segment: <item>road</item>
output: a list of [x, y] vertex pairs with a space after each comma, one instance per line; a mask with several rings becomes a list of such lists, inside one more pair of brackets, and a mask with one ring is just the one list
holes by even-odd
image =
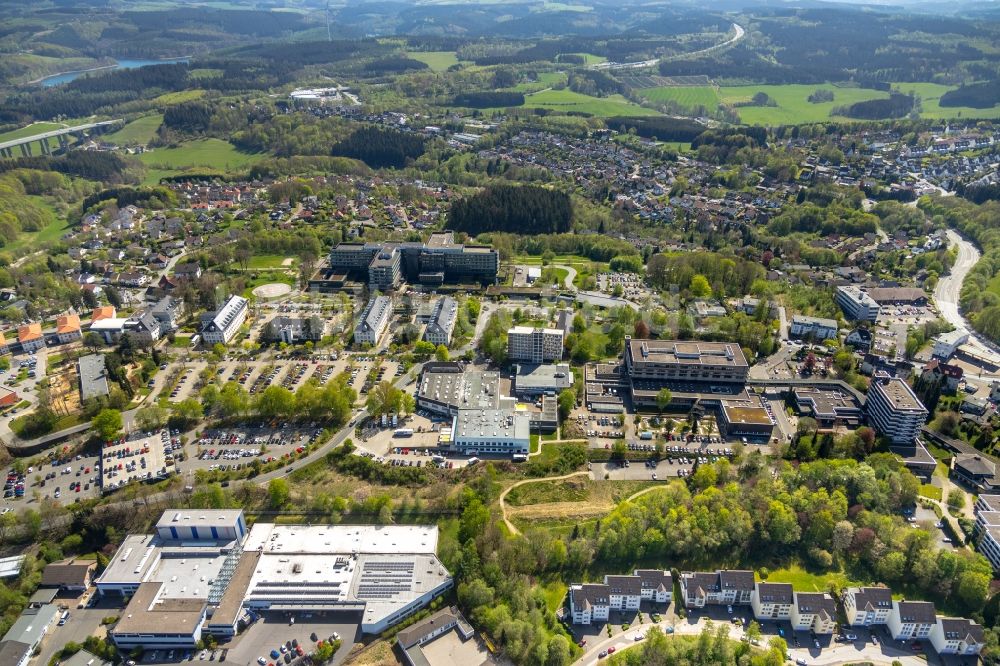
[[568, 265], [554, 264], [554, 267], [563, 269], [567, 271], [567, 274], [564, 281], [566, 289], [570, 291], [578, 291], [574, 283], [577, 273], [576, 269]]
[[734, 36], [725, 41], [707, 48], [659, 59], [622, 63], [605, 62], [595, 64], [593, 69], [607, 70], [640, 69], [650, 67], [655, 67], [658, 63], [662, 61], [686, 59], [699, 56], [732, 46], [739, 41], [745, 36], [745, 30], [740, 25], [733, 23]]
[[961, 314], [959, 308], [960, 291], [965, 278], [974, 265], [979, 261], [981, 254], [974, 244], [960, 236], [956, 231], [948, 229], [947, 233], [950, 243], [958, 247], [957, 257], [950, 273], [939, 280], [933, 295], [939, 312], [944, 319], [957, 328], [964, 328], [970, 332], [969, 342], [965, 344], [974, 350], [976, 354], [1000, 365], [1000, 353], [996, 352], [991, 344], [975, 332], [969, 323]]

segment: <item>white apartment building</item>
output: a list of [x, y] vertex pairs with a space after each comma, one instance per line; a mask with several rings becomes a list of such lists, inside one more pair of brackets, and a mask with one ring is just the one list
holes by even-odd
[[835, 301], [842, 309], [848, 319], [860, 321], [876, 321], [880, 313], [880, 306], [871, 296], [856, 286], [842, 286], [837, 288], [835, 296]]
[[756, 620], [790, 620], [794, 603], [794, 593], [792, 585], [787, 583], [779, 583], [757, 582], [751, 597], [751, 604]]
[[880, 587], [851, 587], [844, 591], [842, 598], [847, 619], [849, 626], [862, 626], [883, 625], [887, 623], [892, 607], [892, 593], [888, 588]]
[[561, 359], [563, 355], [564, 342], [562, 329], [535, 328], [522, 326], [516, 326], [508, 330], [508, 360], [513, 361], [523, 361], [537, 364]]
[[995, 570], [1000, 570], [1000, 495], [983, 494], [978, 497], [974, 507], [975, 517], [975, 532], [978, 543], [978, 551], [988, 559]]
[[213, 313], [207, 313], [202, 316], [202, 327], [201, 332], [203, 343], [208, 346], [218, 343], [226, 345], [234, 338], [248, 317], [248, 300], [240, 296], [232, 295], [220, 309]]
[[971, 620], [963, 618], [943, 618], [938, 618], [929, 635], [930, 641], [939, 654], [978, 655], [985, 645], [985, 639], [983, 627]]
[[680, 588], [686, 607], [702, 608], [707, 605], [747, 605], [752, 603], [752, 596], [755, 589], [755, 580], [753, 571], [741, 570], [721, 570], [714, 572], [681, 572], [680, 577]]
[[888, 629], [892, 637], [897, 640], [916, 639], [924, 639], [928, 638], [937, 621], [936, 611], [933, 603], [921, 601], [894, 601], [887, 622]]
[[672, 598], [672, 577], [670, 572], [661, 570], [635, 570], [633, 575], [605, 575], [603, 584], [574, 584], [570, 586], [570, 601], [573, 624], [590, 624], [595, 621], [608, 621], [610, 611], [639, 611], [643, 599], [667, 604]]
[[820, 341], [836, 337], [838, 332], [838, 326], [836, 321], [831, 319], [812, 317], [801, 315], [795, 315], [792, 319], [790, 330], [790, 336], [798, 338], [811, 338], [816, 341]]
[[928, 411], [906, 382], [898, 378], [877, 374], [870, 386], [865, 407], [867, 412], [868, 420], [879, 434], [886, 437], [894, 444], [912, 444], [916, 439], [928, 416]]
[[604, 581], [609, 591], [609, 602], [612, 609], [619, 610], [639, 610], [642, 598], [641, 579], [636, 575], [606, 575]]
[[670, 603], [672, 600], [673, 582], [671, 573], [669, 571], [649, 569], [639, 569], [634, 571], [634, 574], [640, 578], [642, 599], [652, 601], [659, 603]]
[[569, 591], [572, 620], [574, 624], [591, 624], [596, 621], [608, 621], [610, 613], [610, 591], [607, 585], [599, 584], [572, 584]]
[[829, 635], [835, 632], [837, 611], [835, 601], [828, 593], [795, 592], [791, 613], [791, 624], [794, 630], [803, 631], [810, 631], [815, 634]]
[[387, 296], [379, 296], [369, 301], [354, 330], [354, 344], [370, 344], [376, 347], [386, 332], [392, 312], [392, 299]]
[[940, 335], [934, 340], [933, 356], [944, 360], [948, 360], [956, 352], [957, 348], [969, 341], [969, 331], [960, 328]]
[[424, 340], [435, 345], [450, 345], [457, 320], [458, 312], [458, 302], [453, 298], [446, 296], [439, 299], [434, 305], [424, 333]]

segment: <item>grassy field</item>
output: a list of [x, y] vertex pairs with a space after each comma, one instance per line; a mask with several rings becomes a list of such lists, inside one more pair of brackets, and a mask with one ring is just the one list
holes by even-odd
[[[773, 85], [726, 87], [720, 88], [722, 101], [728, 103], [748, 100], [758, 92], [765, 92], [777, 103], [777, 107], [743, 107], [737, 110], [743, 123], [751, 125], [764, 125], [797, 124], [827, 120], [833, 108], [867, 100], [888, 98], [888, 93], [868, 89], [854, 88], [839, 88], [830, 84], [816, 85]], [[810, 94], [819, 89], [828, 90], [834, 93], [833, 102], [811, 103], [806, 100]]]
[[589, 492], [586, 481], [581, 477], [561, 481], [539, 482], [525, 484], [514, 489], [507, 495], [506, 502], [511, 506], [522, 506], [547, 503], [575, 501], [581, 502], [588, 498]]
[[226, 141], [212, 138], [186, 142], [175, 148], [164, 148], [145, 153], [139, 157], [148, 170], [144, 183], [155, 184], [163, 177], [180, 173], [193, 168], [206, 168], [227, 172], [243, 169], [264, 158], [263, 154], [258, 155], [241, 152]]
[[673, 101], [687, 108], [692, 108], [696, 106], [705, 106], [709, 111], [716, 109], [721, 99], [713, 86], [677, 86], [675, 87], [660, 87], [643, 89], [638, 91], [641, 96], [652, 101]]
[[[751, 125], [770, 125], [811, 123], [830, 119], [832, 108], [869, 100], [886, 98], [889, 93], [868, 89], [835, 86], [831, 84], [813, 85], [790, 84], [786, 85], [759, 85], [714, 87], [709, 85], [644, 88], [636, 91], [642, 96], [653, 101], [674, 101], [688, 108], [701, 105], [713, 110], [721, 103], [732, 104], [748, 100], [757, 92], [766, 92], [778, 105], [773, 107], [741, 107], [737, 109], [743, 123]], [[918, 93], [922, 102], [921, 117], [932, 119], [959, 118], [1000, 118], [1000, 104], [990, 109], [954, 108], [940, 107], [939, 102], [942, 95], [954, 87], [930, 83], [899, 83], [893, 89], [903, 93]], [[828, 90], [834, 93], [833, 102], [809, 103], [807, 97], [818, 89]]]
[[602, 63], [607, 61], [606, 57], [588, 53], [576, 53], [567, 55], [577, 55], [583, 57], [586, 65], [594, 65], [592, 64]]
[[803, 591], [812, 591], [823, 592], [828, 590], [830, 583], [834, 583], [841, 589], [854, 582], [843, 572], [831, 572], [823, 574], [814, 574], [807, 571], [800, 566], [794, 565], [790, 567], [771, 571], [767, 582], [776, 582], [791, 583], [796, 590]]
[[148, 116], [144, 116], [126, 124], [123, 128], [106, 136], [106, 140], [119, 144], [146, 144], [150, 142], [155, 135], [156, 131], [162, 122], [163, 114], [153, 114]]
[[282, 265], [287, 257], [280, 255], [260, 255], [249, 258], [248, 265], [249, 269], [269, 269], [294, 268], [295, 260], [293, 257], [292, 266], [286, 267]]
[[15, 240], [3, 249], [17, 256], [36, 249], [48, 243], [58, 241], [61, 236], [69, 230], [69, 226], [66, 220], [59, 218], [47, 203], [39, 197], [34, 197], [37, 203], [52, 211], [52, 218], [48, 225], [36, 232], [21, 233]]
[[152, 101], [160, 106], [178, 104], [199, 99], [204, 96], [206, 91], [199, 89], [189, 90], [166, 93], [155, 98]]
[[556, 111], [584, 113], [594, 116], [601, 117], [658, 115], [656, 111], [639, 106], [618, 95], [600, 98], [590, 96], [565, 89], [563, 90], [547, 90], [526, 96], [525, 108], [543, 108]]
[[545, 597], [546, 604], [550, 611], [555, 612], [560, 608], [565, 598], [568, 589], [566, 584], [559, 581], [552, 581], [541, 588]]
[[456, 52], [452, 51], [430, 51], [428, 52], [411, 52], [407, 53], [407, 57], [426, 63], [435, 72], [445, 71], [451, 66], [459, 63]]
[[900, 83], [893, 87], [904, 94], [916, 93], [920, 96], [922, 109], [920, 114], [922, 118], [935, 119], [958, 118], [976, 118], [993, 119], [1000, 118], [1000, 104], [989, 109], [977, 109], [969, 107], [940, 107], [939, 102], [942, 95], [955, 87], [931, 83]]

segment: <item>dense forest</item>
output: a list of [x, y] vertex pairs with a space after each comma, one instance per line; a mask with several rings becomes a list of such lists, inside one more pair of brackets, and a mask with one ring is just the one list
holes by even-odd
[[571, 229], [572, 207], [568, 194], [532, 185], [519, 186], [500, 184], [489, 186], [471, 197], [454, 201], [449, 214], [449, 226], [453, 229], [473, 234], [496, 231], [529, 235], [567, 232]]
[[522, 106], [525, 102], [524, 94], [519, 92], [493, 91], [457, 93], [453, 100], [455, 106], [481, 109], [486, 108]]
[[946, 92], [940, 99], [939, 103], [941, 107], [957, 107], [990, 108], [1000, 103], [1000, 79], [962, 86], [956, 89]]
[[356, 130], [348, 137], [333, 146], [331, 155], [360, 159], [372, 168], [403, 168], [407, 163], [423, 154], [426, 141], [421, 135], [378, 126], [366, 126]]
[[857, 102], [845, 108], [834, 109], [833, 114], [866, 120], [873, 120], [901, 118], [910, 113], [914, 105], [914, 100], [912, 96], [896, 93], [892, 93], [888, 99], [879, 99]]
[[681, 118], [659, 117], [613, 117], [607, 119], [606, 123], [609, 128], [622, 133], [634, 131], [636, 135], [646, 138], [654, 138], [661, 141], [689, 142], [694, 140], [698, 135], [705, 131], [705, 126], [693, 120]]

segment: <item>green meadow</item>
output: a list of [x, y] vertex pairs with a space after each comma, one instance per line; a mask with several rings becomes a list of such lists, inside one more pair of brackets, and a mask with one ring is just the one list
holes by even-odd
[[656, 111], [639, 106], [629, 101], [621, 95], [616, 95], [600, 98], [579, 93], [566, 89], [561, 90], [547, 90], [532, 94], [526, 95], [524, 108], [544, 108], [556, 111], [585, 113], [598, 117], [629, 116], [658, 115]]
[[147, 144], [152, 140], [163, 119], [163, 114], [151, 114], [153, 115], [144, 116], [128, 123], [121, 129], [106, 136], [107, 140], [120, 145], [129, 144]]
[[451, 66], [459, 63], [456, 52], [452, 51], [429, 51], [427, 52], [410, 52], [405, 55], [410, 58], [423, 62], [428, 65], [430, 69], [436, 72], [445, 71]]
[[228, 142], [213, 138], [185, 142], [174, 148], [161, 148], [142, 154], [139, 158], [148, 169], [145, 180], [145, 184], [155, 184], [163, 177], [179, 174], [191, 169], [206, 168], [224, 172], [243, 170], [263, 158], [264, 154], [250, 154], [239, 151]]
[[687, 108], [692, 108], [698, 106], [703, 106], [710, 110], [715, 110], [719, 103], [720, 99], [714, 87], [710, 86], [666, 86], [642, 89], [637, 91], [641, 96], [655, 102], [663, 102], [670, 101], [675, 102]]

